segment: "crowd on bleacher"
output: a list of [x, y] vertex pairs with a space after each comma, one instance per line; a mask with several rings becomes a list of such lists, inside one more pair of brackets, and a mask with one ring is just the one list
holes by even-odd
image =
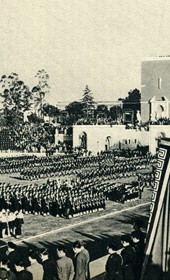
[[35, 150], [40, 152], [41, 148], [41, 146], [45, 148], [50, 144], [54, 143], [54, 138], [55, 128], [49, 124], [47, 126], [43, 123], [39, 123], [39, 125], [34, 126], [30, 123], [28, 122], [23, 123], [25, 124], [18, 124], [13, 127], [13, 133], [10, 134], [10, 139], [14, 141], [15, 143], [15, 149], [24, 150], [28, 150], [26, 151], [31, 152]]

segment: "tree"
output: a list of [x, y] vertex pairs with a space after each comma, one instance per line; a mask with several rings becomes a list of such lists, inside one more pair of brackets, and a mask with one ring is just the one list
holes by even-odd
[[76, 101], [72, 102], [65, 107], [66, 110], [69, 114], [69, 118], [71, 118], [73, 123], [74, 123], [79, 119], [83, 117], [83, 108], [84, 106], [82, 102], [81, 102]]
[[135, 89], [128, 92], [128, 96], [123, 100], [123, 109], [126, 110], [132, 110], [134, 112], [134, 116], [133, 123], [136, 124], [137, 122], [137, 113], [138, 111], [141, 112], [141, 94], [139, 90], [135, 88]]
[[31, 114], [27, 116], [29, 122], [33, 124], [38, 125], [42, 123], [44, 121], [34, 113], [31, 113]]
[[110, 109], [110, 117], [115, 121], [117, 121], [121, 119], [122, 118], [123, 110], [120, 106], [112, 106]]
[[86, 85], [83, 96], [82, 100], [83, 108], [84, 115], [86, 118], [91, 117], [95, 116], [94, 115], [94, 107], [95, 109], [94, 103], [95, 105], [94, 99], [92, 95], [92, 93], [90, 89], [89, 90], [88, 85]]
[[141, 110], [141, 94], [139, 90], [135, 88], [135, 89], [128, 92], [128, 96], [123, 100], [123, 109], [131, 109], [135, 111], [136, 111], [136, 112]]
[[95, 111], [96, 116], [101, 116], [107, 118], [109, 114], [108, 107], [104, 104], [100, 104], [102, 105], [98, 105], [96, 110]]
[[40, 117], [43, 118], [43, 106], [45, 102], [45, 96], [49, 93], [50, 87], [48, 83], [49, 77], [49, 76], [45, 70], [43, 69], [38, 71], [35, 77], [38, 79], [38, 85], [34, 86], [32, 90], [33, 95], [34, 97], [34, 101], [35, 109]]
[[1, 90], [0, 95], [2, 99], [3, 109], [4, 118], [6, 121], [6, 125], [12, 125], [19, 122], [23, 120], [23, 114], [24, 112], [29, 110], [32, 104], [32, 95], [28, 87], [24, 83], [24, 82], [20, 80], [18, 74], [14, 73], [12, 73], [8, 76], [4, 75], [1, 78], [0, 82]]
[[41, 70], [39, 70], [36, 75], [35, 77], [38, 78], [38, 85], [42, 93], [43, 92], [44, 92], [46, 96], [46, 93], [49, 93], [50, 87], [48, 83], [49, 77], [49, 76], [45, 70], [43, 69]]
[[46, 103], [46, 104], [43, 105], [43, 111], [45, 115], [49, 116], [49, 120], [51, 118], [56, 118], [59, 114], [60, 111], [59, 110], [56, 106], [52, 105]]

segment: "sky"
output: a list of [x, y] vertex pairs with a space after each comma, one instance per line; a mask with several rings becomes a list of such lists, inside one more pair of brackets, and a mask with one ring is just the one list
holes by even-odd
[[136, 88], [140, 88], [141, 72], [141, 59], [144, 57], [150, 57], [170, 54], [170, 1], [166, 0], [54, 0], [0, 0], [0, 75], [7, 74], [14, 72], [18, 73], [21, 79], [31, 88], [38, 83], [35, 77], [38, 70], [45, 69], [49, 76], [50, 93], [45, 97], [48, 103], [55, 105], [61, 102], [68, 103], [82, 98], [84, 88], [87, 84], [91, 90], [96, 101], [110, 101], [127, 96], [129, 90]]

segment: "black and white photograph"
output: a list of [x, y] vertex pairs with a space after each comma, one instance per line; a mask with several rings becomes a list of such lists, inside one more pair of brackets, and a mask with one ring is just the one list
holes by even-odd
[[165, 0], [0, 0], [0, 280], [170, 280], [170, 31], [170, 2]]

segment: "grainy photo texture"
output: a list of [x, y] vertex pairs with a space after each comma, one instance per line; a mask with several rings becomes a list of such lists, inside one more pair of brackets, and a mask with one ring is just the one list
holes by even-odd
[[166, 0], [113, 0], [0, 0], [0, 279], [21, 280], [164, 280], [170, 279], [170, 129], [170, 3]]

